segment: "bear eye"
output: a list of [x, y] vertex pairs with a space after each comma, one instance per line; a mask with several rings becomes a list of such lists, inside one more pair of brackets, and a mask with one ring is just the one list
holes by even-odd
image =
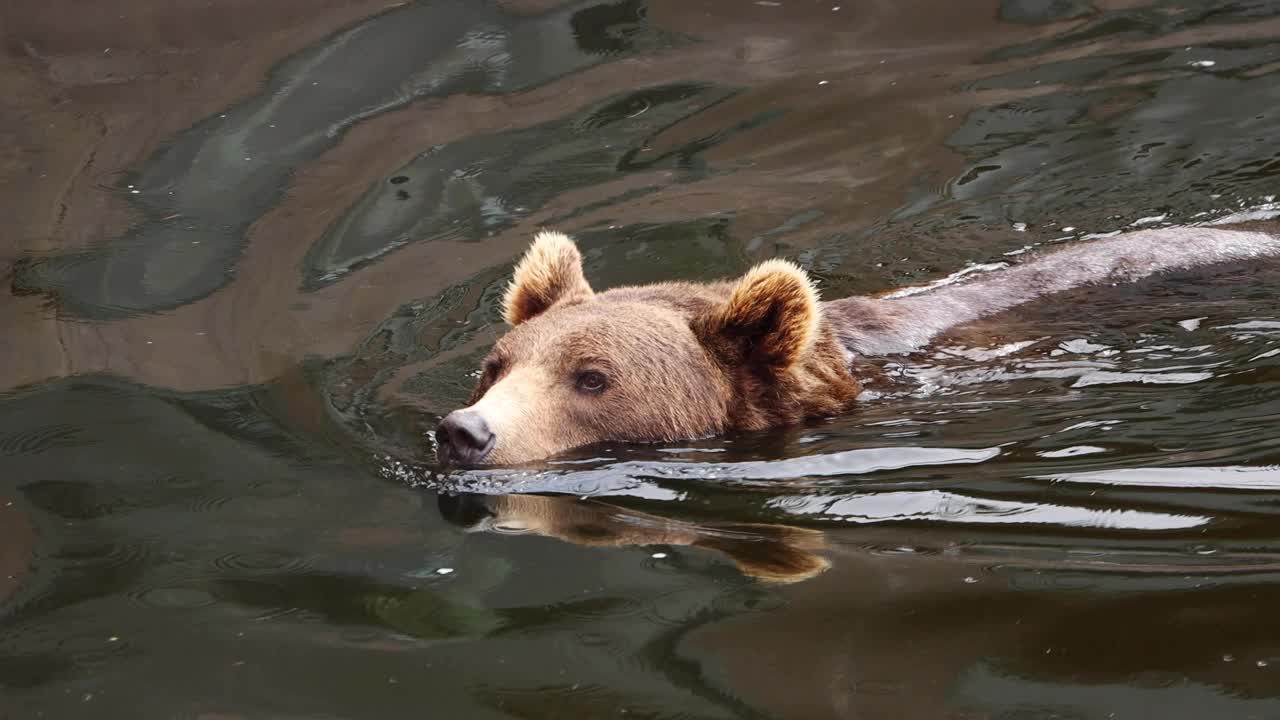
[[576, 389], [581, 392], [591, 394], [597, 394], [603, 391], [607, 384], [607, 379], [602, 373], [590, 370], [581, 372], [577, 376], [575, 382]]
[[504, 368], [504, 362], [499, 358], [492, 358], [485, 362], [482, 372], [483, 379], [491, 382], [495, 380], [501, 373]]

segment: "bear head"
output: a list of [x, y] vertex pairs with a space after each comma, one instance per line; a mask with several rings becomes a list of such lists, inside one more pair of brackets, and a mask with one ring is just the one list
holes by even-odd
[[503, 315], [513, 329], [498, 340], [486, 359], [469, 405], [446, 416], [436, 431], [438, 458], [450, 465], [511, 464], [541, 459], [569, 449], [602, 441], [651, 442], [701, 438], [737, 429], [760, 429], [795, 422], [804, 417], [842, 413], [860, 389], [848, 370], [847, 357], [824, 322], [817, 291], [803, 270], [784, 260], [766, 260], [735, 281], [708, 283], [667, 283], [594, 291], [584, 277], [581, 256], [574, 242], [561, 232], [541, 232], [517, 267], [503, 301]]

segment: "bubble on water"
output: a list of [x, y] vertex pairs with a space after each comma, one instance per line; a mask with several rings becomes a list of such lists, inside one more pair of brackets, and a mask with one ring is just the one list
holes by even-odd
[[655, 552], [650, 555], [654, 559], [664, 559], [668, 557], [667, 553], [663, 552]]
[[1212, 67], [1216, 65], [1216, 61], [1208, 60], [1200, 60], [1196, 61], [1192, 61], [1187, 63], [1189, 66], [1199, 68], [1207, 68]]

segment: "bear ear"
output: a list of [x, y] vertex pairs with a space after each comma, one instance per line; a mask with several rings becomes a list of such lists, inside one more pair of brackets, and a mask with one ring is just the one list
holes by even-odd
[[544, 231], [537, 234], [531, 246], [515, 269], [513, 279], [506, 292], [503, 301], [503, 317], [510, 325], [515, 326], [532, 318], [559, 302], [567, 300], [585, 300], [592, 297], [593, 292], [583, 275], [581, 255], [573, 241], [562, 232]]
[[726, 303], [694, 323], [694, 330], [713, 351], [733, 361], [758, 363], [773, 371], [785, 370], [799, 360], [815, 342], [819, 333], [821, 314], [818, 294], [812, 282], [802, 269], [788, 261], [775, 259], [761, 263], [737, 281]]

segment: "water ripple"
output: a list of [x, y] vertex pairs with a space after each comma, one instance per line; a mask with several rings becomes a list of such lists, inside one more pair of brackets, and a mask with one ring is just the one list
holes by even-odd
[[228, 552], [213, 559], [210, 564], [219, 570], [237, 577], [258, 574], [270, 575], [304, 573], [311, 565], [306, 559], [284, 551], [260, 550]]
[[1200, 489], [1272, 491], [1280, 490], [1280, 466], [1253, 467], [1237, 466], [1215, 467], [1161, 467], [1133, 468], [1032, 476], [1039, 479], [1061, 482], [1121, 486]]
[[702, 481], [771, 487], [781, 480], [787, 480], [792, 487], [805, 480], [837, 478], [923, 467], [978, 464], [996, 458], [1002, 453], [999, 447], [972, 449], [936, 447], [883, 447], [857, 449], [776, 460], [721, 463], [638, 461], [618, 462], [591, 469], [562, 471], [477, 470], [441, 476], [388, 459], [382, 469], [384, 476], [455, 492], [492, 493], [566, 492], [581, 495], [612, 494], [641, 494], [656, 499], [673, 499], [672, 491], [660, 488], [653, 481]]
[[953, 492], [929, 490], [920, 492], [897, 491], [847, 496], [790, 496], [769, 501], [768, 505], [799, 515], [817, 515], [852, 523], [872, 523], [914, 521], [991, 524], [1043, 524], [1072, 527], [1142, 530], [1167, 530], [1197, 528], [1209, 522], [1209, 516], [1186, 515], [1114, 509], [1100, 509], [1058, 504], [1024, 502], [973, 497]]
[[0, 436], [0, 455], [34, 455], [59, 448], [76, 447], [83, 442], [84, 428], [68, 423], [36, 427], [22, 428]]

